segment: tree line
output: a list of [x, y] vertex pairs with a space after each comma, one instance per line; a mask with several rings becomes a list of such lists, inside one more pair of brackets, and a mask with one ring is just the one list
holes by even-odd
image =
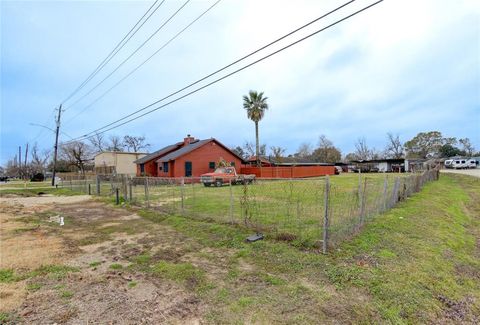
[[[430, 131], [428, 132], [421, 132], [408, 141], [402, 142], [399, 136], [391, 133], [386, 134], [385, 144], [383, 149], [379, 150], [369, 145], [364, 137], [358, 138], [354, 144], [355, 150], [344, 155], [338, 147], [329, 139], [324, 135], [320, 135], [315, 146], [307, 142], [301, 143], [297, 150], [292, 154], [286, 154], [286, 148], [279, 146], [272, 146], [267, 149], [267, 144], [259, 144], [259, 153], [260, 157], [276, 163], [289, 162], [293, 163], [312, 162], [322, 162], [326, 163], [347, 162], [362, 160], [387, 159], [400, 159], [405, 158], [414, 159], [447, 158], [455, 156], [464, 156], [469, 157], [476, 156], [480, 156], [480, 152], [476, 151], [469, 138], [465, 138], [457, 139], [453, 137], [444, 137], [440, 131]], [[256, 155], [255, 145], [250, 142], [245, 142], [243, 146], [238, 146], [231, 148], [234, 152], [245, 160]]]
[[[136, 136], [126, 135], [122, 137], [116, 135], [112, 135], [107, 138], [104, 135], [98, 134], [86, 141], [76, 141], [60, 143], [59, 146], [56, 169], [57, 172], [79, 172], [84, 173], [89, 170], [93, 170], [93, 159], [95, 155], [101, 152], [110, 151], [118, 152], [122, 151], [133, 152], [147, 151], [150, 146], [146, 141], [145, 136]], [[40, 174], [45, 175], [46, 172], [53, 170], [53, 155], [52, 150], [46, 150], [40, 151], [36, 142], [28, 153], [27, 145], [24, 157], [18, 157], [18, 155], [8, 161], [5, 167], [0, 170], [1, 174], [13, 177], [13, 176], [30, 179]]]

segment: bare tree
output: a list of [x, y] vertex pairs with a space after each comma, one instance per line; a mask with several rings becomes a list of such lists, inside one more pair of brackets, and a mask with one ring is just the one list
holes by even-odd
[[127, 151], [138, 152], [143, 149], [146, 149], [151, 145], [145, 142], [145, 137], [143, 136], [139, 137], [126, 135], [123, 139], [123, 144], [127, 149]]
[[303, 158], [307, 158], [311, 156], [312, 154], [312, 147], [310, 143], [307, 143], [305, 142], [301, 144], [300, 145], [295, 154], [296, 157]]
[[463, 139], [459, 139], [459, 143], [461, 144], [463, 148], [462, 148], [466, 155], [470, 157], [474, 155], [473, 154], [475, 150], [472, 144], [471, 143], [469, 138], [461, 138]]
[[246, 154], [242, 147], [238, 146], [235, 147], [230, 149], [234, 152], [240, 157], [243, 159], [249, 158], [245, 156], [247, 155]]
[[107, 147], [105, 148], [109, 151], [117, 151], [115, 152], [123, 151], [124, 146], [120, 137], [115, 135], [113, 135], [109, 137], [109, 143]]
[[32, 148], [31, 155], [31, 162], [29, 166], [30, 172], [32, 174], [42, 172], [46, 169], [47, 163], [50, 157], [50, 151], [48, 150], [44, 150], [40, 153], [38, 148], [38, 144], [36, 142]]
[[63, 159], [67, 161], [70, 165], [75, 166], [81, 173], [85, 173], [85, 167], [91, 158], [92, 154], [92, 150], [90, 146], [84, 142], [77, 141], [66, 143], [61, 145], [61, 155]]
[[389, 158], [398, 159], [403, 158], [404, 154], [404, 147], [399, 138], [398, 134], [394, 136], [392, 133], [387, 133], [387, 142], [388, 140], [385, 150], [385, 156]]
[[358, 138], [356, 143], [355, 144], [355, 149], [356, 147], [355, 154], [358, 160], [367, 160], [371, 158], [371, 153], [372, 153], [368, 146], [364, 137], [361, 138]]
[[107, 145], [103, 134], [96, 133], [94, 136], [89, 139], [89, 140], [95, 151], [100, 152], [104, 152], [107, 147]]
[[[256, 145], [250, 142], [246, 141], [243, 147], [244, 151], [245, 152], [246, 152], [249, 157], [251, 157], [255, 156], [256, 149]], [[261, 144], [259, 147], [259, 151], [260, 157], [265, 156], [266, 156], [266, 144]]]
[[270, 149], [275, 160], [275, 162], [280, 163], [283, 161], [283, 157], [285, 153], [286, 149], [279, 146], [278, 147], [274, 146], [273, 145]]

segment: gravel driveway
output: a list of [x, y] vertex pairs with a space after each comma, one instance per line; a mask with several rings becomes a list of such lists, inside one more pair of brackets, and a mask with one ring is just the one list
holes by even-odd
[[480, 169], [478, 168], [476, 169], [468, 169], [462, 170], [448, 169], [444, 169], [440, 171], [443, 173], [453, 173], [467, 175], [476, 177], [480, 178]]

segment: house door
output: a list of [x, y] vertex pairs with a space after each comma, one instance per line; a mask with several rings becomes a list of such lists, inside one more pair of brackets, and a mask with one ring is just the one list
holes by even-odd
[[185, 177], [191, 177], [192, 175], [192, 162], [188, 161], [186, 161], [185, 164]]

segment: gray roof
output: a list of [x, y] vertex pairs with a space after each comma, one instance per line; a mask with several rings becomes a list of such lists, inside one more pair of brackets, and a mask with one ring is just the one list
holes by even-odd
[[180, 142], [175, 144], [167, 146], [154, 152], [143, 157], [135, 161], [133, 162], [137, 164], [142, 164], [154, 159], [172, 150], [174, 150], [180, 146], [184, 142]]
[[159, 158], [156, 162], [167, 162], [171, 160], [175, 160], [175, 159], [188, 153], [204, 145], [209, 142], [214, 141], [213, 137], [212, 139], [200, 140], [189, 144], [164, 156]]

